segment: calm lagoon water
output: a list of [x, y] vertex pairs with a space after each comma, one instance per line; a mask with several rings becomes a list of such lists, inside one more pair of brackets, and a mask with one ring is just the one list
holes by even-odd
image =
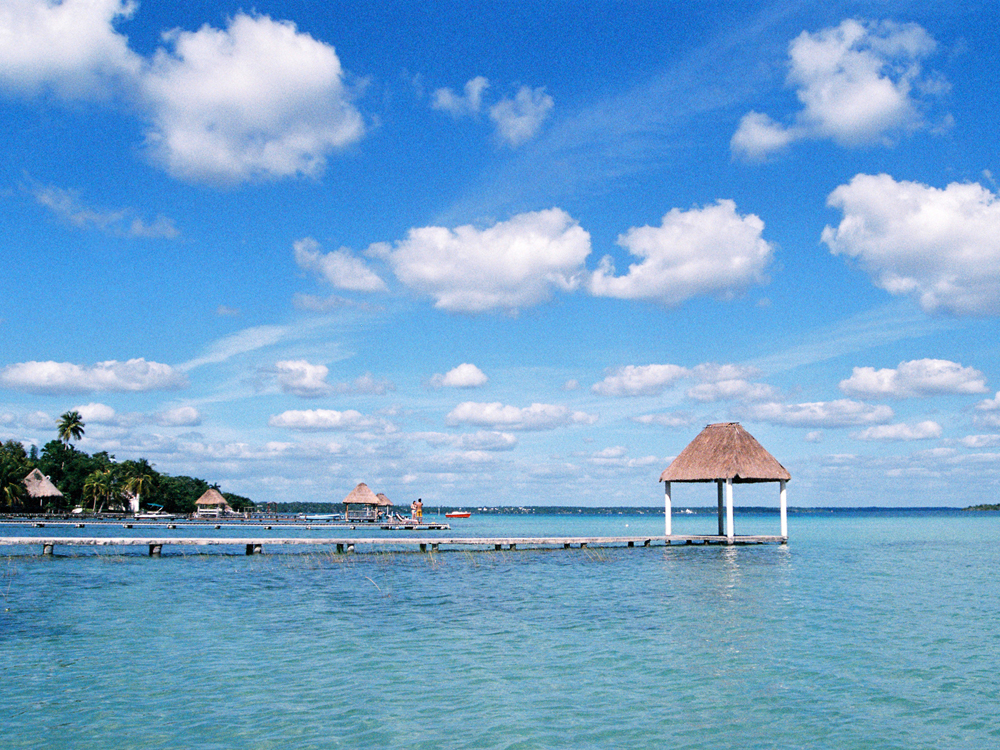
[[[260, 556], [166, 548], [161, 560], [133, 551], [59, 549], [51, 560], [26, 547], [0, 557], [0, 744], [7, 748], [220, 748], [971, 748], [1000, 747], [1000, 584], [999, 513], [885, 512], [792, 514], [788, 546], [354, 554], [277, 551]], [[662, 517], [632, 512], [612, 515], [472, 516], [451, 534], [662, 534]], [[776, 515], [737, 515], [737, 533], [777, 533]], [[675, 533], [712, 532], [713, 516], [675, 517]]]

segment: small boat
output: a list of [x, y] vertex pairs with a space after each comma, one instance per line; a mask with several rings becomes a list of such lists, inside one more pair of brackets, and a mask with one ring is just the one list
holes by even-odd
[[468, 518], [471, 516], [471, 512], [465, 511], [452, 511], [445, 513], [445, 518]]

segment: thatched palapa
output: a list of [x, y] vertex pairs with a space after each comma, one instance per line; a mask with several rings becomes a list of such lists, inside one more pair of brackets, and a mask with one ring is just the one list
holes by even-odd
[[[734, 541], [733, 504], [732, 485], [744, 483], [779, 482], [781, 536], [787, 538], [787, 507], [785, 483], [790, 480], [790, 473], [751, 435], [738, 423], [720, 423], [706, 426], [661, 474], [660, 480], [665, 486], [665, 523], [667, 536], [671, 535], [671, 482], [716, 482], [718, 486], [718, 533], [721, 537], [724, 532], [730, 542]], [[726, 524], [723, 523], [723, 506], [725, 500]]]
[[710, 424], [681, 452], [661, 475], [660, 481], [683, 482], [708, 482], [728, 479], [735, 483], [789, 481], [790, 473], [749, 433], [738, 423]]
[[63, 493], [53, 484], [49, 477], [44, 475], [35, 467], [22, 481], [32, 504], [40, 508], [44, 505], [45, 501], [51, 499], [59, 499], [63, 497]]
[[223, 495], [216, 488], [211, 488], [195, 501], [198, 514], [203, 515], [219, 515], [225, 513], [233, 512], [233, 509]]
[[[363, 481], [357, 485], [348, 495], [343, 502], [345, 506], [345, 520], [372, 521], [377, 520], [379, 516], [379, 507], [382, 503], [379, 498]], [[354, 511], [352, 516], [351, 505], [360, 505], [364, 507], [359, 511]]]

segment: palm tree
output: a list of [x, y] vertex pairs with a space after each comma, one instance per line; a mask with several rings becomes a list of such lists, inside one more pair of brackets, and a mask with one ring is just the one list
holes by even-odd
[[147, 460], [144, 458], [133, 461], [128, 461], [124, 466], [126, 478], [124, 486], [127, 491], [135, 495], [137, 510], [141, 508], [141, 496], [151, 490], [156, 478], [156, 473]]
[[84, 434], [84, 424], [81, 414], [75, 410], [64, 412], [58, 424], [58, 435], [60, 440], [67, 444], [73, 440], [79, 440]]
[[105, 503], [111, 502], [114, 491], [115, 477], [110, 469], [103, 470], [95, 470], [86, 478], [83, 488], [84, 496], [89, 497], [93, 499], [93, 512], [98, 512], [97, 501], [101, 499], [101, 510], [103, 510]]

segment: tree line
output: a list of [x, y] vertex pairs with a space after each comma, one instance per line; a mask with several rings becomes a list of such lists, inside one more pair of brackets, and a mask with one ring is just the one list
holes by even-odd
[[[202, 479], [185, 476], [173, 476], [159, 472], [144, 458], [118, 462], [105, 450], [91, 455], [71, 444], [84, 436], [85, 425], [78, 411], [69, 411], [62, 415], [56, 425], [58, 438], [49, 442], [40, 450], [33, 444], [27, 451], [22, 443], [12, 439], [0, 444], [0, 510], [7, 512], [59, 512], [81, 507], [95, 512], [120, 510], [128, 512], [131, 499], [138, 496], [141, 509], [159, 508], [172, 513], [191, 513], [196, 510], [195, 501], [210, 488], [220, 488]], [[42, 502], [31, 498], [23, 481], [33, 469], [39, 469], [62, 493], [62, 497], [47, 498]], [[222, 492], [228, 503], [237, 511], [252, 510], [256, 507], [251, 499], [236, 494]]]

